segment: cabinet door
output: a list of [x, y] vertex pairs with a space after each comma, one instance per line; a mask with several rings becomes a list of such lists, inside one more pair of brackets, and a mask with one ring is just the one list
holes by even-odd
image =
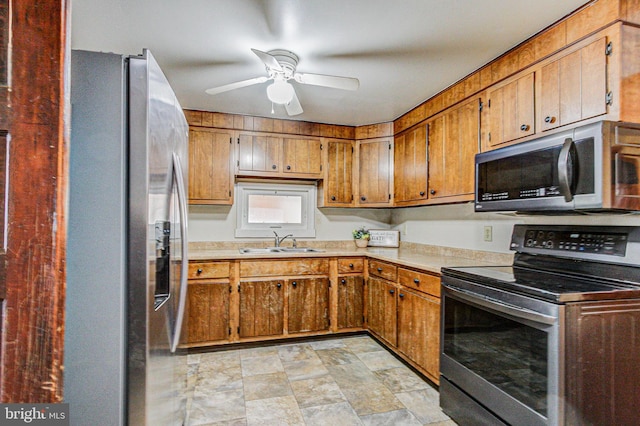
[[364, 278], [361, 276], [338, 276], [338, 287], [337, 291], [338, 295], [338, 329], [351, 328], [357, 327], [358, 328], [363, 326], [364, 300]]
[[354, 201], [353, 190], [353, 163], [354, 145], [353, 141], [333, 140], [326, 141], [327, 149], [326, 176], [323, 183], [324, 199], [325, 206], [337, 205], [344, 206], [352, 206]]
[[189, 135], [189, 204], [232, 204], [233, 174], [233, 152], [232, 133], [221, 130], [213, 130], [191, 127]]
[[489, 130], [487, 148], [491, 149], [501, 144], [534, 134], [535, 130], [534, 109], [534, 73], [532, 72], [521, 77], [516, 80], [492, 90], [488, 92], [487, 104], [489, 109]]
[[393, 346], [396, 346], [397, 327], [397, 306], [396, 299], [397, 287], [392, 283], [388, 281], [376, 278], [369, 278], [367, 295], [368, 297], [367, 312], [368, 328], [383, 339]]
[[423, 200], [427, 200], [427, 185], [428, 181], [427, 170], [427, 144], [426, 125], [422, 125], [394, 139], [394, 199], [395, 203], [404, 203]]
[[311, 175], [319, 177], [322, 171], [321, 142], [319, 139], [310, 139], [285, 137], [283, 140], [283, 173]]
[[238, 139], [238, 171], [269, 173], [279, 173], [281, 170], [281, 161], [280, 156], [281, 152], [282, 139], [278, 137], [270, 136], [241, 133]]
[[229, 283], [208, 282], [200, 280], [195, 282], [190, 281], [188, 285], [187, 312], [187, 343], [194, 343], [215, 341], [228, 339], [229, 335]]
[[475, 155], [478, 151], [479, 129], [479, 99], [475, 98], [458, 107], [443, 114], [429, 123], [429, 197], [433, 199], [441, 199], [445, 201], [455, 196], [455, 201], [473, 200]]
[[439, 380], [439, 353], [440, 331], [440, 302], [437, 298], [408, 291], [400, 288], [398, 296], [398, 349], [409, 357], [431, 375], [433, 380]]
[[288, 279], [288, 332], [291, 333], [327, 330], [329, 329], [329, 278], [303, 278], [301, 279]]
[[541, 110], [539, 127], [543, 131], [607, 113], [606, 94], [606, 38], [602, 38], [543, 67], [540, 72], [540, 100]]
[[392, 144], [390, 139], [374, 139], [376, 140], [359, 141], [357, 145], [357, 151], [359, 168], [358, 173], [358, 196], [356, 201], [357, 205], [364, 207], [369, 206], [386, 206], [391, 205], [392, 165]]
[[248, 337], [278, 335], [283, 334], [284, 315], [284, 289], [282, 280], [270, 280], [266, 281], [246, 281], [240, 282], [240, 337]]

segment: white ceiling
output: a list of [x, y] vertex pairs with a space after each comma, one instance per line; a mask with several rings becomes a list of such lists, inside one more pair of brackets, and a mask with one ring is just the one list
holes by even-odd
[[582, 5], [586, 0], [262, 0], [72, 0], [72, 48], [132, 54], [139, 54], [143, 48], [149, 48], [163, 69], [184, 108], [280, 118], [288, 118], [282, 106], [276, 106], [274, 115], [266, 95], [267, 82], [212, 96], [204, 93], [205, 89], [259, 76], [265, 75], [264, 65], [250, 50], [288, 49], [299, 56], [298, 72], [303, 72], [355, 77], [360, 80], [360, 88], [354, 92], [293, 83], [304, 111], [293, 119], [334, 124], [359, 125], [391, 121], [458, 80]]

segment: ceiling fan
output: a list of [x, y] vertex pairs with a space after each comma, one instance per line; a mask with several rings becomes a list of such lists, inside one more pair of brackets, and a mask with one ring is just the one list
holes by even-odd
[[267, 96], [272, 103], [284, 105], [289, 116], [301, 114], [303, 110], [295, 91], [289, 80], [293, 80], [299, 83], [348, 90], [357, 90], [359, 86], [359, 80], [355, 78], [326, 75], [321, 74], [299, 73], [295, 71], [299, 58], [292, 52], [285, 50], [272, 50], [268, 52], [263, 52], [256, 49], [251, 49], [262, 61], [265, 65], [268, 76], [263, 76], [224, 85], [208, 89], [204, 92], [212, 95], [273, 80], [272, 84], [267, 87]]

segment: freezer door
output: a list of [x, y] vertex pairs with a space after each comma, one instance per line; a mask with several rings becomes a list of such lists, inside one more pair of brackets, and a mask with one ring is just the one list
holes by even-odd
[[179, 339], [186, 292], [186, 212], [184, 183], [187, 171], [188, 126], [180, 105], [160, 68], [149, 51], [144, 50], [143, 55], [129, 58], [129, 129], [130, 133], [129, 202], [129, 286], [128, 418], [130, 425], [182, 425], [186, 414], [186, 357], [174, 354]]

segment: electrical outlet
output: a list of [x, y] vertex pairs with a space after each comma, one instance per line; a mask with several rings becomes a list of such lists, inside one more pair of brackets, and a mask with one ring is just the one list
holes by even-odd
[[487, 242], [491, 242], [492, 240], [492, 226], [484, 226], [484, 241]]

